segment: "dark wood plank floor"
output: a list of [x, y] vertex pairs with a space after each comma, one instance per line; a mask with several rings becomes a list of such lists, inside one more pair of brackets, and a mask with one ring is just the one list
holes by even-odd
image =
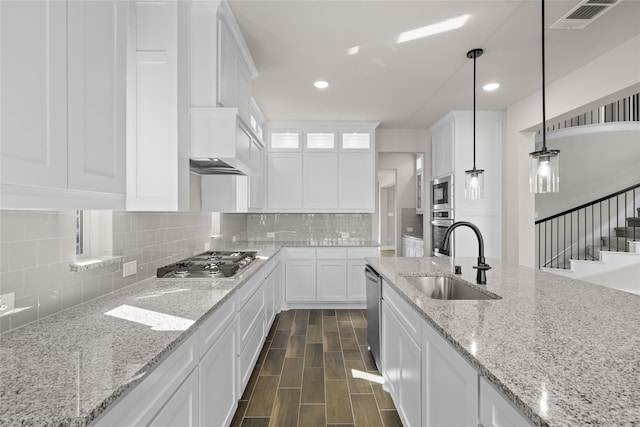
[[301, 427], [332, 426], [393, 427], [402, 425], [390, 396], [378, 382], [381, 378], [367, 349], [365, 310], [290, 310], [279, 314], [274, 322], [231, 425], [235, 427]]

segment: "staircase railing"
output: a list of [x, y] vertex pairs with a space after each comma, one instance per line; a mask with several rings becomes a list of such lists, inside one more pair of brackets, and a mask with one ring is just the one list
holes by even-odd
[[[625, 240], [617, 237], [614, 228], [626, 226], [626, 218], [640, 216], [636, 214], [640, 204], [640, 183], [634, 185], [593, 201], [534, 222], [537, 239], [537, 267], [569, 268], [569, 259], [597, 259], [599, 247], [606, 241], [612, 250], [625, 251]], [[632, 236], [628, 239], [640, 239], [640, 233], [636, 236]]]

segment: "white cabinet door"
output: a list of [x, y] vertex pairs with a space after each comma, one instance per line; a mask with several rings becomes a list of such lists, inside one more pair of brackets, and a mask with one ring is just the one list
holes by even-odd
[[97, 1], [70, 1], [68, 5], [68, 188], [82, 190], [121, 194], [125, 194], [126, 106], [126, 41], [128, 6], [126, 2], [111, 0]]
[[347, 264], [346, 260], [317, 260], [316, 269], [317, 269], [316, 292], [316, 300], [327, 302], [343, 302], [347, 300]]
[[286, 302], [314, 302], [316, 299], [316, 260], [288, 260], [286, 262], [286, 277], [285, 281], [286, 285]]
[[0, 103], [0, 151], [1, 155], [0, 178], [1, 183], [63, 188], [67, 188], [67, 3], [60, 1], [0, 1], [0, 89], [2, 93]]
[[198, 368], [197, 366], [151, 423], [149, 427], [171, 427], [175, 426], [194, 427], [200, 426], [199, 413], [199, 381]]
[[235, 320], [227, 328], [201, 360], [199, 365], [200, 373], [200, 420], [202, 426], [218, 426], [229, 425], [234, 415], [239, 394], [237, 376], [238, 369], [237, 330]]
[[274, 287], [274, 271], [272, 271], [265, 279], [263, 284], [265, 304], [266, 333], [268, 333], [269, 328], [275, 316], [275, 312]]
[[366, 283], [364, 274], [364, 270], [367, 262], [363, 260], [349, 260], [347, 263], [348, 274], [347, 291], [347, 300], [351, 302], [366, 302]]
[[131, 2], [127, 66], [127, 209], [135, 211], [172, 211], [189, 209], [189, 164], [188, 160], [189, 144], [186, 128], [188, 109], [186, 85], [187, 46], [182, 45], [187, 38], [179, 37], [179, 32], [186, 32], [187, 19], [185, 2], [162, 2], [137, 0]]
[[422, 390], [423, 414], [423, 424], [428, 427], [432, 427], [446, 425], [473, 426], [477, 425], [478, 403], [478, 373], [425, 321], [422, 326], [423, 334], [422, 342], [423, 358]]
[[381, 356], [382, 372], [385, 380], [384, 384], [386, 389], [391, 395], [397, 407], [399, 403], [399, 386], [401, 366], [400, 365], [400, 349], [401, 345], [400, 338], [400, 325], [385, 300], [382, 300], [381, 341]]
[[303, 181], [303, 208], [338, 208], [338, 153], [304, 153], [303, 170], [304, 174]]
[[251, 123], [250, 111], [251, 95], [252, 88], [251, 79], [249, 72], [241, 56], [237, 56], [237, 100], [238, 113], [243, 120], [248, 124]]
[[481, 377], [480, 380], [480, 422], [483, 427], [528, 427], [532, 424], [520, 414], [505, 398], [501, 396], [491, 384], [489, 384], [485, 378]]
[[401, 418], [406, 426], [415, 426], [417, 427], [421, 425], [422, 408], [421, 391], [422, 384], [421, 367], [421, 348], [408, 334], [401, 325], [400, 334], [400, 394], [399, 398], [400, 404], [398, 408]]
[[274, 283], [274, 299], [275, 315], [281, 311], [282, 303], [282, 295], [283, 289], [282, 289], [284, 281], [283, 278], [284, 272], [283, 263], [279, 263], [274, 269], [273, 274], [272, 272]]
[[443, 123], [432, 129], [432, 178], [440, 177], [454, 172], [454, 118], [449, 118]]
[[373, 212], [375, 209], [375, 195], [374, 191], [375, 185], [375, 160], [374, 153], [368, 152], [342, 152], [339, 157], [339, 208], [344, 209], [351, 209], [363, 212]]
[[218, 102], [224, 107], [237, 107], [238, 91], [237, 54], [234, 40], [228, 25], [221, 17], [218, 21], [220, 41], [219, 44], [220, 49], [219, 58]]
[[269, 153], [267, 170], [268, 192], [268, 209], [291, 209], [302, 208], [302, 192], [303, 188], [302, 183], [303, 179], [302, 168], [302, 153]]

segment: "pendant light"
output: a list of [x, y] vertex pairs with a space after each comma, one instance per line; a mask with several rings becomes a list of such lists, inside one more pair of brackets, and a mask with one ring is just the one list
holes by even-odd
[[554, 193], [559, 192], [559, 150], [548, 150], [546, 144], [546, 109], [545, 86], [545, 11], [544, 0], [542, 0], [542, 80], [542, 149], [530, 153], [531, 160], [530, 177], [530, 193]]
[[473, 169], [465, 171], [465, 198], [471, 200], [484, 198], [484, 170], [476, 168], [476, 59], [483, 54], [483, 50], [478, 48], [467, 52], [467, 58], [473, 58], [474, 68], [474, 85], [473, 108]]

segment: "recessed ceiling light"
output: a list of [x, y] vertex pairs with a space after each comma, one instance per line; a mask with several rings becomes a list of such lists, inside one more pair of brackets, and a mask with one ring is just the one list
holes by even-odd
[[401, 43], [418, 39], [459, 28], [463, 26], [471, 15], [467, 14], [461, 16], [412, 30], [401, 33], [397, 39], [397, 43]]
[[355, 46], [350, 48], [347, 50], [347, 55], [354, 55], [358, 53], [359, 51], [359, 46]]
[[499, 88], [500, 87], [500, 83], [494, 82], [490, 82], [492, 83], [485, 84], [482, 88], [486, 91], [493, 91]]
[[319, 80], [315, 82], [314, 81], [314, 86], [319, 89], [324, 89], [328, 87], [329, 85], [330, 84], [326, 81], [324, 80]]

